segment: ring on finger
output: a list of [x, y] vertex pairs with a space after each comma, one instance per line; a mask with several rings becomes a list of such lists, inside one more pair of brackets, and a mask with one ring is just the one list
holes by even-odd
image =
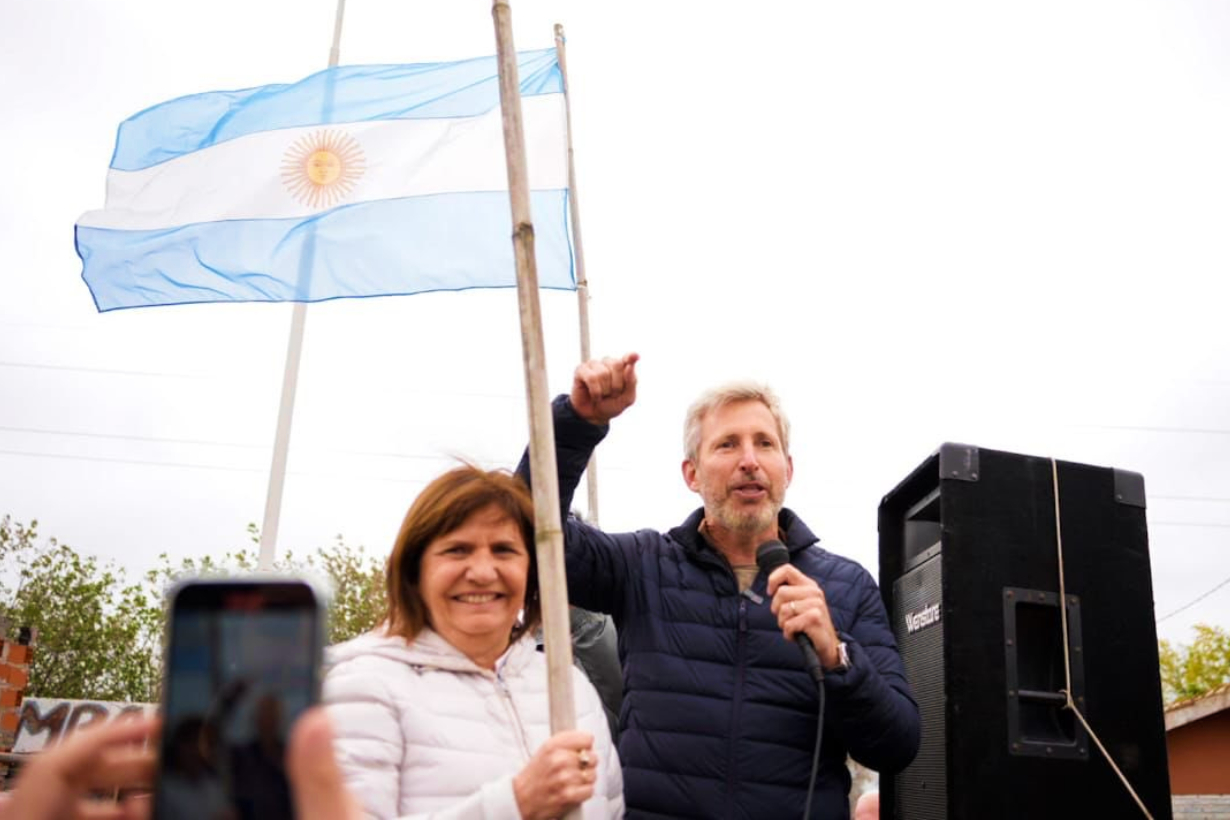
[[788, 604], [792, 615], [798, 615], [798, 610], [797, 605], [795, 601], [790, 601]]
[[587, 769], [591, 764], [591, 758], [587, 749], [582, 749], [578, 751], [578, 760], [580, 769], [583, 770]]

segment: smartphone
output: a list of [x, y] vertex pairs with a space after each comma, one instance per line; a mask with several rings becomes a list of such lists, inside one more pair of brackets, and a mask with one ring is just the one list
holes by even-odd
[[290, 726], [305, 709], [319, 700], [324, 617], [323, 599], [312, 584], [299, 579], [205, 579], [182, 583], [170, 593], [169, 630], [164, 666], [163, 719], [154, 801], [154, 820], [277, 820], [294, 818], [293, 802], [285, 771], [285, 753]]

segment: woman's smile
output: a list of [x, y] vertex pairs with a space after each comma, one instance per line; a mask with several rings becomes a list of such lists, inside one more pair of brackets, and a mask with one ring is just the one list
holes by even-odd
[[424, 550], [420, 571], [420, 588], [432, 629], [470, 657], [498, 657], [510, 642], [512, 631], [524, 606], [530, 559], [520, 528], [501, 508], [492, 505], [475, 512], [456, 529], [432, 541]]

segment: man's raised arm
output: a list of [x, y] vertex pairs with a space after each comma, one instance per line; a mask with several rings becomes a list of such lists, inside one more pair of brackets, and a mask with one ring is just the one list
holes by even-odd
[[639, 359], [639, 353], [630, 353], [620, 358], [607, 358], [581, 363], [574, 372], [570, 401], [577, 414], [592, 424], [605, 426], [635, 402], [637, 381], [635, 366]]
[[[561, 515], [567, 517], [575, 490], [593, 449], [606, 434], [609, 421], [618, 416], [635, 402], [637, 381], [635, 367], [640, 354], [630, 353], [622, 357], [590, 360], [579, 365], [574, 372], [570, 395], [557, 397], [553, 403]], [[530, 485], [531, 479], [529, 453], [527, 449], [515, 471]]]

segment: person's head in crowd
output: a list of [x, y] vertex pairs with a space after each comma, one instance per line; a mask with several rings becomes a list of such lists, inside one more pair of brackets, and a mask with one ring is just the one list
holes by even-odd
[[404, 518], [387, 565], [386, 578], [388, 631], [410, 641], [428, 627], [480, 665], [490, 666], [511, 643], [536, 627], [541, 617], [534, 546], [534, 516], [532, 499], [523, 482], [509, 472], [466, 465], [450, 470], [431, 482], [417, 497]]
[[684, 427], [684, 458], [696, 461], [701, 440], [701, 426], [707, 415], [728, 405], [744, 402], [760, 402], [768, 409], [776, 424], [778, 437], [786, 454], [790, 454], [790, 424], [777, 394], [767, 385], [751, 381], [734, 381], [707, 390], [695, 399], [686, 412]]
[[[536, 570], [533, 503], [525, 482], [508, 472], [463, 465], [441, 475], [423, 488], [406, 513], [386, 566], [387, 608], [382, 626], [327, 649], [322, 695], [339, 728], [335, 744], [339, 766], [371, 820], [389, 820], [405, 816], [561, 817], [582, 804], [586, 818], [623, 816], [622, 777], [600, 699], [581, 671], [573, 670], [575, 729], [554, 731], [550, 724], [548, 667], [534, 637], [541, 613]], [[492, 671], [509, 708], [491, 709]]]
[[[630, 532], [610, 532], [572, 517], [563, 521], [569, 603], [616, 616], [625, 690], [620, 719], [620, 755], [624, 768], [629, 816], [798, 816], [799, 808], [814, 797], [815, 816], [848, 817], [851, 809], [846, 758], [886, 774], [898, 773], [915, 757], [920, 740], [920, 719], [875, 578], [859, 563], [823, 547], [797, 511], [783, 506], [793, 477], [790, 426], [777, 396], [761, 383], [733, 382], [705, 392], [687, 411], [683, 427], [682, 478], [704, 504], [666, 532], [643, 526]], [[639, 354], [583, 361], [574, 371], [571, 391], [552, 401], [557, 486], [561, 507], [571, 503], [594, 450], [637, 399]], [[841, 732], [826, 732], [817, 767], [811, 759], [816, 721], [841, 723]], [[742, 634], [769, 635], [777, 631], [782, 639], [746, 653]], [[696, 726], [721, 725], [730, 742], [716, 745]], [[528, 483], [535, 477], [527, 450], [516, 470]], [[788, 555], [786, 562], [771, 567], [763, 547]], [[824, 692], [837, 695], [837, 710], [826, 714]], [[759, 749], [751, 759], [739, 752], [750, 742]], [[738, 641], [732, 637], [732, 613], [737, 609]]]
[[701, 496], [705, 511], [705, 523], [711, 533], [729, 533], [768, 539], [775, 537], [778, 519], [793, 472], [789, 448], [790, 426], [776, 394], [766, 386], [752, 382], [735, 382], [707, 391], [692, 404], [685, 416], [683, 476], [689, 488]]

